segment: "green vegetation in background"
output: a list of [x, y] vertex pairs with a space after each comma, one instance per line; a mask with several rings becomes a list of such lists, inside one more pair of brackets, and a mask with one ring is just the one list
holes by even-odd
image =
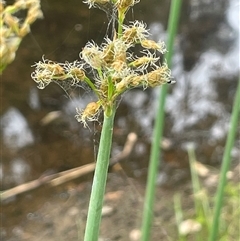
[[210, 235], [208, 240], [210, 241], [214, 241], [218, 239], [219, 228], [219, 224], [224, 195], [224, 191], [226, 184], [227, 177], [227, 173], [229, 169], [231, 161], [231, 152], [234, 145], [235, 140], [237, 132], [239, 122], [240, 108], [240, 78], [239, 80], [235, 98], [230, 122], [230, 125], [223, 157], [219, 183], [216, 195], [214, 214], [212, 222], [212, 226], [210, 230]]
[[[151, 230], [154, 201], [156, 185], [156, 181], [160, 162], [159, 155], [160, 157], [160, 145], [162, 138], [164, 125], [165, 107], [165, 101], [168, 89], [167, 85], [161, 87], [159, 98], [159, 104], [156, 117], [155, 122], [153, 133], [152, 147], [151, 148], [150, 161], [148, 171], [147, 183], [142, 221], [142, 233], [141, 240], [146, 241], [150, 240], [150, 230]], [[172, 0], [171, 5], [168, 26], [168, 34], [167, 49], [168, 51], [165, 56], [169, 67], [171, 66], [171, 62], [173, 51], [173, 46], [178, 24], [182, 0]]]
[[[205, 240], [210, 237], [214, 224], [213, 219], [213, 212], [211, 208], [214, 204], [214, 198], [209, 189], [203, 186], [199, 177], [198, 176], [199, 163], [197, 162], [193, 148], [189, 147], [188, 149], [188, 153], [190, 164], [193, 194], [189, 197], [194, 199], [194, 209], [188, 208], [187, 210], [183, 210], [181, 206], [181, 199], [185, 198], [179, 193], [175, 194], [174, 199], [174, 203], [175, 217], [178, 230], [178, 241], [185, 241], [189, 240], [194, 241], [200, 241]], [[223, 195], [224, 200], [221, 215], [219, 212], [219, 220], [221, 220], [220, 227], [215, 240], [224, 241], [233, 241], [238, 240], [240, 229], [239, 231], [240, 203], [239, 197], [240, 189], [240, 184], [229, 181], [225, 187], [225, 191]], [[199, 169], [204, 169], [205, 175], [203, 178], [218, 178], [216, 171], [214, 172], [201, 164], [203, 166]]]

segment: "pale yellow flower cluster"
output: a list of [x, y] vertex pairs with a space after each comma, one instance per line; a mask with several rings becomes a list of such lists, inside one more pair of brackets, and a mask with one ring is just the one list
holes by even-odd
[[[20, 43], [22, 39], [26, 34], [30, 32], [30, 25], [38, 18], [42, 18], [43, 16], [40, 7], [40, 0], [18, 0], [12, 5], [6, 6], [6, 3], [2, 0], [0, 0], [0, 30], [1, 28], [0, 35], [0, 57], [1, 61], [0, 66], [0, 74], [5, 67], [15, 59], [15, 55]], [[15, 14], [23, 10], [27, 10], [26, 18], [22, 20], [15, 16]]]
[[[144, 24], [138, 21], [134, 21], [130, 26], [124, 26], [122, 36], [120, 37], [116, 37], [112, 40], [107, 38], [101, 47], [92, 42], [88, 42], [80, 54], [81, 59], [85, 61], [87, 67], [95, 70], [95, 77], [100, 96], [104, 99], [105, 97], [109, 101], [108, 96], [108, 80], [110, 79], [115, 94], [112, 99], [113, 102], [117, 96], [128, 89], [140, 86], [154, 86], [164, 84], [170, 82], [170, 71], [164, 63], [161, 67], [159, 63], [160, 58], [156, 52], [165, 53], [166, 49], [163, 42], [158, 43], [148, 39], [149, 33]], [[141, 45], [142, 47], [141, 56], [136, 56], [129, 50], [136, 45]]]
[[37, 63], [32, 67], [36, 67], [34, 72], [31, 75], [32, 79], [38, 84], [38, 89], [43, 89], [52, 82], [68, 80], [71, 86], [76, 86], [79, 82], [84, 80], [86, 76], [85, 77], [85, 73], [83, 70], [83, 66], [79, 61], [75, 61], [72, 63], [67, 62], [65, 63], [57, 63], [50, 60], [44, 59], [44, 57], [43, 56], [43, 60]]
[[[43, 60], [35, 65], [36, 68], [31, 77], [38, 83], [38, 88], [43, 88], [48, 85], [51, 81], [58, 82], [66, 80], [70, 81], [71, 85], [76, 85], [81, 81], [85, 82], [89, 85], [99, 99], [95, 102], [90, 102], [84, 110], [77, 109], [77, 113], [76, 118], [86, 126], [86, 121], [92, 121], [97, 119], [100, 110], [103, 109], [106, 115], [110, 114], [116, 103], [117, 98], [126, 91], [132, 88], [141, 87], [146, 88], [174, 82], [171, 78], [171, 73], [166, 63], [160, 64], [160, 56], [166, 52], [165, 44], [161, 41], [157, 42], [149, 39], [149, 32], [145, 24], [139, 21], [133, 21], [128, 26], [123, 25], [118, 30], [113, 39], [105, 38], [103, 43], [99, 46], [92, 41], [87, 43], [80, 53], [81, 62], [76, 61], [72, 64], [66, 63], [59, 64], [48, 60]], [[86, 0], [90, 7], [97, 5], [112, 3], [120, 11], [126, 12], [128, 8], [137, 2], [136, 0]], [[137, 45], [142, 49], [137, 56], [132, 51]], [[92, 79], [88, 77], [89, 70], [94, 77]]]

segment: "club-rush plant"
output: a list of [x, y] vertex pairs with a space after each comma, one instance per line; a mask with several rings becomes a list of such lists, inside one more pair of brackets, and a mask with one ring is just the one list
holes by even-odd
[[[149, 39], [150, 34], [145, 23], [138, 21], [133, 21], [126, 25], [124, 23], [125, 16], [130, 7], [132, 7], [141, 0], [85, 0], [84, 3], [88, 4], [89, 8], [96, 7], [105, 11], [110, 11], [116, 18], [116, 27], [113, 23], [113, 37], [105, 37], [103, 43], [99, 46], [93, 41], [88, 42], [79, 54], [80, 59], [73, 62], [58, 63], [44, 58], [39, 62], [34, 65], [35, 70], [32, 74], [33, 80], [38, 84], [38, 88], [43, 89], [53, 81], [63, 87], [67, 84], [76, 87], [84, 83], [88, 85], [96, 95], [97, 100], [88, 104], [83, 110], [76, 107], [76, 119], [86, 127], [88, 121], [96, 121], [100, 112], [103, 112], [104, 116], [95, 172], [93, 181], [88, 214], [84, 241], [96, 241], [98, 237], [104, 193], [106, 184], [107, 173], [111, 148], [113, 125], [116, 108], [119, 97], [125, 92], [133, 88], [140, 87], [144, 89], [161, 85], [174, 83], [170, 70], [165, 61], [161, 65], [160, 58], [167, 51], [164, 42], [160, 41], [157, 42]], [[141, 49], [137, 55], [133, 52], [135, 46], [139, 46]]]

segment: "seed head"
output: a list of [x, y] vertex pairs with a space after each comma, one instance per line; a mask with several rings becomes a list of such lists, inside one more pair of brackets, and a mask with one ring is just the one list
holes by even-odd
[[116, 39], [114, 42], [114, 61], [119, 61], [126, 62], [127, 56], [127, 51], [130, 46], [130, 45], [125, 43], [125, 42], [121, 40], [123, 39]]
[[34, 68], [35, 66], [35, 70], [31, 75], [32, 79], [37, 83], [38, 83], [38, 88], [43, 89], [54, 80], [63, 80], [67, 78], [67, 76], [63, 67], [63, 64], [56, 63], [54, 62], [43, 58], [43, 60], [42, 62], [40, 61], [33, 66]]
[[139, 86], [143, 86], [145, 90], [145, 86], [147, 86], [147, 82], [145, 76], [143, 75], [136, 75], [138, 76], [134, 76], [131, 80], [131, 87], [134, 88], [138, 87]]
[[123, 35], [122, 37], [125, 42], [130, 44], [137, 43], [144, 40], [149, 36], [149, 32], [146, 28], [146, 25], [143, 23], [139, 21], [133, 21], [130, 26], [123, 26]]
[[129, 75], [124, 78], [118, 83], [116, 85], [116, 92], [118, 93], [122, 93], [127, 90], [130, 86], [130, 84], [132, 80], [135, 75], [133, 74], [131, 75]]
[[100, 104], [97, 102], [90, 102], [86, 107], [84, 110], [78, 110], [80, 109], [76, 108], [77, 115], [76, 113], [75, 117], [79, 123], [80, 122], [83, 123], [84, 127], [88, 126], [87, 125], [86, 121], [96, 121], [100, 110]]
[[167, 65], [166, 63], [158, 68], [146, 74], [145, 77], [147, 80], [148, 85], [151, 87], [153, 87], [168, 83], [170, 82], [171, 71], [170, 70]]
[[88, 64], [93, 68], [96, 69], [100, 69], [103, 64], [102, 53], [97, 45], [93, 43], [89, 42], [88, 42], [80, 54], [80, 58], [81, 56], [85, 61]]
[[112, 62], [113, 64], [114, 58], [115, 57], [114, 54], [115, 54], [114, 51], [114, 42], [108, 39], [105, 40], [107, 40], [107, 44], [103, 45], [102, 57], [104, 61], [106, 64], [107, 65], [111, 64]]
[[133, 71], [129, 68], [125, 62], [119, 62], [121, 61], [117, 62], [118, 61], [114, 62], [112, 66], [110, 67], [114, 70], [112, 74], [112, 80], [114, 83], [118, 83], [119, 82], [124, 78], [133, 74]]
[[116, 61], [112, 63], [111, 68], [117, 72], [118, 73], [120, 73], [123, 69], [127, 67], [127, 66], [125, 61], [117, 60]]
[[117, 0], [116, 3], [115, 3], [118, 10], [120, 12], [126, 13], [128, 9], [140, 1], [141, 0]]
[[72, 86], [73, 85], [74, 85], [80, 81], [84, 81], [84, 80], [86, 76], [83, 68], [83, 64], [78, 61], [74, 61], [73, 63], [66, 62], [63, 66], [66, 73], [66, 74], [70, 80]]
[[[98, 7], [106, 12], [111, 10], [111, 14], [118, 16], [118, 29], [112, 38], [105, 38], [104, 43], [99, 46], [93, 42], [88, 42], [82, 50], [80, 54], [81, 61], [76, 61], [72, 63], [56, 63], [52, 61], [43, 59], [43, 61], [35, 64], [36, 70], [32, 73], [32, 77], [38, 84], [38, 88], [43, 88], [53, 81], [60, 85], [64, 90], [66, 85], [80, 86], [79, 81], [85, 81], [94, 92], [99, 100], [89, 103], [84, 110], [76, 109], [76, 119], [86, 127], [88, 121], [97, 121], [101, 109], [107, 117], [112, 113], [112, 109], [120, 95], [127, 90], [138, 87], [146, 88], [174, 82], [170, 76], [170, 71], [165, 63], [160, 67], [160, 57], [157, 56], [157, 51], [163, 54], [167, 51], [163, 42], [157, 42], [148, 39], [150, 33], [145, 24], [140, 21], [132, 21], [129, 26], [123, 25], [125, 16], [128, 9], [141, 0], [84, 0], [90, 7]], [[135, 56], [132, 51], [134, 46], [141, 47], [140, 56]], [[33, 21], [28, 17], [28, 22]], [[4, 51], [0, 47], [0, 53]], [[19, 29], [24, 33], [23, 29]]]
[[157, 42], [156, 42], [152, 40], [147, 39], [143, 39], [142, 41], [141, 39], [141, 44], [143, 48], [156, 50], [163, 54], [166, 53], [167, 50], [166, 49], [165, 43], [161, 41]]
[[155, 57], [157, 56], [155, 54], [150, 52], [151, 51], [143, 51], [141, 52], [145, 55], [144, 56], [135, 58], [135, 60], [129, 63], [129, 66], [132, 67], [136, 68], [137, 72], [138, 71], [144, 72], [142, 71], [147, 70], [148, 66], [158, 66], [155, 64], [159, 59], [159, 57]]

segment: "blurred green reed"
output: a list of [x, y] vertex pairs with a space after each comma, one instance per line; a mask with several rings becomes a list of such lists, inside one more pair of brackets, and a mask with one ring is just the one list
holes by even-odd
[[[238, 82], [238, 87], [234, 104], [230, 126], [223, 158], [220, 180], [216, 196], [215, 207], [212, 223], [209, 219], [210, 212], [209, 201], [208, 199], [200, 200], [196, 198], [194, 199], [196, 216], [201, 220], [205, 230], [207, 230], [208, 235], [207, 237], [205, 231], [204, 238], [208, 238], [209, 241], [214, 241], [218, 240], [218, 230], [219, 222], [224, 195], [224, 188], [226, 184], [226, 174], [229, 169], [231, 159], [230, 155], [234, 142], [237, 131], [237, 125], [239, 117], [240, 105], [240, 85]], [[150, 233], [153, 215], [155, 190], [156, 186], [156, 181], [158, 170], [160, 164], [159, 157], [161, 152], [159, 147], [162, 139], [164, 124], [164, 114], [165, 101], [168, 89], [167, 85], [161, 87], [159, 98], [159, 105], [155, 121], [149, 167], [148, 172], [146, 194], [145, 198], [142, 222], [142, 232], [141, 241], [146, 241], [150, 240]], [[169, 67], [171, 67], [171, 59], [173, 51], [173, 43], [178, 23], [181, 5], [181, 1], [176, 0], [171, 2], [171, 7], [168, 28], [168, 37], [167, 47], [168, 51], [166, 55], [166, 59]], [[194, 170], [192, 161], [196, 158], [192, 150], [188, 150], [189, 154], [194, 194], [197, 194], [200, 190], [200, 186], [198, 178]], [[176, 197], [175, 204], [176, 217], [178, 224], [182, 218], [182, 211], [180, 205], [179, 197]], [[179, 240], [186, 240], [185, 237], [180, 235]], [[204, 237], [200, 237], [199, 241]]]
[[[194, 241], [199, 241], [206, 240], [211, 238], [213, 228], [216, 224], [212, 208], [214, 205], [214, 199], [219, 198], [211, 194], [209, 189], [203, 186], [198, 173], [198, 165], [195, 155], [195, 151], [190, 145], [188, 148], [188, 154], [190, 166], [192, 185], [192, 192], [191, 198], [194, 202], [194, 209], [190, 208], [183, 210], [181, 206], [181, 199], [185, 198], [178, 191], [174, 196], [174, 204], [175, 216], [178, 233], [178, 241], [185, 241], [189, 240]], [[219, 212], [218, 223], [221, 219], [220, 228], [216, 232], [215, 237], [211, 240], [228, 241], [236, 241], [239, 237], [239, 215], [240, 217], [239, 197], [240, 185], [229, 181], [224, 187], [224, 191], [220, 198], [225, 200], [222, 203], [222, 212]], [[208, 173], [205, 177], [216, 176], [215, 172], [211, 173], [211, 169], [208, 169]], [[219, 184], [222, 185], [220, 180]]]
[[210, 228], [210, 234], [208, 239], [209, 241], [213, 241], [218, 240], [219, 226], [221, 211], [223, 205], [224, 191], [226, 185], [227, 179], [227, 173], [229, 169], [231, 161], [231, 152], [234, 145], [235, 140], [239, 125], [240, 107], [240, 78], [239, 80], [237, 89], [233, 106], [228, 134], [223, 157], [221, 170], [219, 183], [217, 191], [215, 198], [216, 198], [214, 208], [215, 206], [213, 217], [211, 230]]
[[[147, 184], [145, 198], [143, 213], [142, 224], [141, 232], [142, 232], [141, 240], [146, 241], [150, 240], [150, 231], [152, 223], [153, 215], [153, 211], [155, 192], [157, 175], [159, 170], [160, 158], [159, 160], [160, 152], [160, 148], [159, 148], [162, 138], [164, 125], [165, 107], [165, 102], [168, 90], [168, 86], [166, 85], [161, 87], [159, 95], [158, 108], [156, 114], [154, 128], [153, 133], [153, 137], [150, 158], [149, 166], [148, 171]], [[180, 12], [182, 0], [172, 0], [171, 3], [169, 19], [168, 24], [168, 29], [167, 52], [165, 56], [169, 69], [171, 66], [171, 61], [173, 53], [173, 49], [174, 41], [177, 30]]]

